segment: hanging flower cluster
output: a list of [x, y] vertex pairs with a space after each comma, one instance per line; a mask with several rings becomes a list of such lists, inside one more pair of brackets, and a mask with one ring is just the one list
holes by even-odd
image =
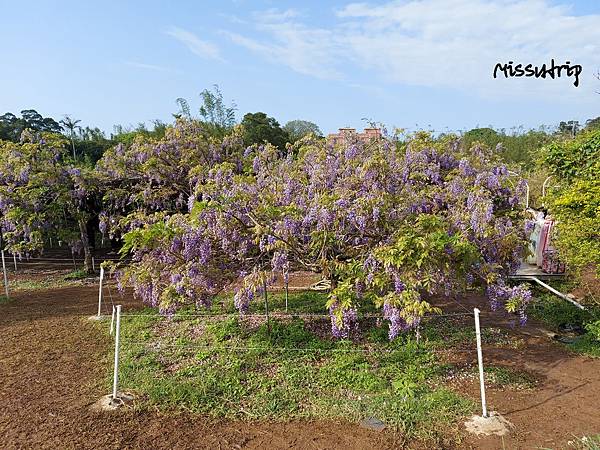
[[154, 220], [152, 216], [157, 215], [162, 216], [188, 212], [195, 200], [194, 186], [204, 178], [208, 170], [215, 165], [225, 161], [231, 161], [241, 171], [242, 138], [238, 130], [220, 142], [209, 136], [200, 121], [180, 119], [172, 126], [167, 128], [165, 135], [162, 139], [154, 140], [139, 136], [130, 147], [120, 144], [107, 151], [97, 165], [98, 174], [102, 177], [105, 190], [103, 201], [103, 210], [100, 216], [100, 228], [102, 233], [114, 238]]

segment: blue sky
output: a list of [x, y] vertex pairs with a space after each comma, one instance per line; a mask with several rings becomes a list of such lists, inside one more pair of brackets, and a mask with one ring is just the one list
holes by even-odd
[[[464, 129], [490, 125], [497, 127], [555, 125], [561, 120], [584, 120], [600, 115], [600, 82], [592, 75], [600, 70], [600, 2], [594, 0], [409, 0], [369, 2], [335, 1], [156, 1], [62, 1], [30, 1], [25, 8], [19, 2], [0, 0], [0, 39], [3, 49], [0, 70], [0, 113], [31, 108], [58, 119], [67, 113], [87, 124], [111, 131], [114, 124], [127, 125], [157, 119], [169, 120], [178, 109], [174, 99], [184, 96], [195, 110], [199, 107], [198, 92], [217, 83], [226, 98], [238, 104], [238, 119], [246, 112], [264, 111], [282, 123], [299, 118], [316, 122], [325, 133], [343, 126], [364, 127], [364, 118], [402, 128]], [[572, 79], [492, 79], [495, 62], [549, 63], [551, 58], [584, 66], [580, 87], [574, 88]]]

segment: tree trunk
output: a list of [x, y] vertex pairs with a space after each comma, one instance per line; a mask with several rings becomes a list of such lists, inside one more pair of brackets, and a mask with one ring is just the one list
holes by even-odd
[[86, 223], [86, 227], [88, 239], [89, 244], [92, 251], [94, 253], [96, 249], [96, 232], [99, 231], [99, 223], [98, 218], [99, 217], [95, 216], [89, 219]]
[[266, 275], [266, 271], [263, 275], [263, 291], [265, 307], [266, 320], [267, 326], [268, 334], [270, 334], [271, 330], [269, 315], [268, 294], [267, 290]]
[[92, 253], [88, 237], [87, 228], [87, 221], [84, 219], [79, 219], [80, 234], [83, 246], [84, 254], [84, 263], [85, 271], [89, 274], [93, 274], [92, 257]]

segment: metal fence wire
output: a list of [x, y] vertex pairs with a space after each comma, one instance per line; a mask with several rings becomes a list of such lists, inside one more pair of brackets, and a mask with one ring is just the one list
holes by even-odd
[[[397, 349], [391, 348], [377, 348], [368, 346], [340, 347], [331, 347], [327, 348], [319, 347], [240, 345], [225, 345], [209, 343], [171, 342], [166, 343], [162, 342], [154, 343], [146, 341], [131, 340], [126, 342], [129, 349], [135, 348], [147, 351], [158, 352], [162, 350], [179, 350], [198, 351], [202, 350], [214, 352], [224, 351], [229, 352], [235, 352], [239, 351], [248, 352], [255, 351], [269, 353], [286, 352], [311, 353], [315, 356], [330, 353], [347, 353], [380, 354], [391, 353]], [[152, 317], [163, 320], [170, 320], [166, 317], [162, 317], [155, 314], [121, 314], [121, 305], [115, 305], [113, 309], [113, 313], [110, 327], [111, 335], [116, 319], [114, 361], [113, 388], [112, 399], [119, 400], [118, 384], [119, 368], [120, 334], [121, 318]], [[460, 317], [473, 316], [475, 321], [476, 347], [478, 365], [482, 411], [482, 417], [488, 417], [485, 393], [485, 382], [482, 352], [481, 333], [479, 317], [480, 313], [479, 309], [474, 308], [473, 313], [456, 313], [442, 314], [427, 317]], [[429, 353], [433, 351], [451, 351], [456, 353], [473, 354], [474, 348], [465, 349], [441, 349], [421, 347], [417, 349], [417, 353]], [[329, 318], [329, 315], [321, 314], [288, 314], [287, 317]], [[211, 318], [220, 317], [206, 315], [196, 315], [193, 317]], [[264, 314], [257, 315], [262, 319], [269, 320]], [[381, 317], [381, 315], [367, 315], [371, 317]]]

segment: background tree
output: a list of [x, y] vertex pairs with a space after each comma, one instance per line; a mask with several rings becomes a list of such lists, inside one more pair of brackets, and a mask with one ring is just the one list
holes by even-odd
[[58, 133], [62, 131], [61, 126], [54, 119], [47, 117], [45, 118], [33, 109], [21, 111], [21, 117], [17, 117], [15, 114], [8, 112], [0, 117], [0, 139], [15, 142], [19, 142], [22, 133], [26, 128], [36, 132], [51, 132]]
[[597, 118], [590, 119], [586, 121], [586, 124], [585, 129], [588, 130], [593, 130], [600, 129], [600, 117], [595, 117]]
[[491, 128], [475, 128], [463, 134], [461, 141], [464, 149], [469, 149], [478, 143], [493, 149], [500, 144], [502, 149], [500, 155], [503, 160], [514, 168], [518, 167], [529, 171], [535, 168], [538, 153], [542, 146], [552, 141], [553, 135], [544, 126], [537, 129], [525, 130], [519, 127], [512, 129], [509, 133], [504, 130], [495, 130]]
[[110, 139], [115, 144], [120, 143], [126, 145], [132, 145], [138, 136], [140, 136], [146, 139], [160, 139], [164, 137], [168, 125], [164, 122], [158, 119], [157, 119], [152, 122], [152, 129], [148, 128], [145, 123], [140, 123], [135, 127], [130, 126], [126, 127], [122, 125], [115, 125], [113, 128], [113, 132]]
[[[221, 140], [227, 134], [231, 132], [236, 122], [235, 117], [235, 112], [238, 106], [233, 102], [227, 107], [218, 85], [214, 85], [212, 91], [207, 89], [203, 90], [200, 94], [202, 103], [199, 109], [199, 119], [204, 125], [207, 132], [212, 136]], [[176, 101], [181, 110], [175, 116], [176, 118], [180, 117], [182, 118], [193, 119], [190, 106], [187, 100], [179, 97]]]
[[80, 120], [76, 120], [72, 118], [68, 115], [65, 115], [64, 119], [60, 121], [63, 126], [69, 133], [69, 137], [71, 142], [73, 155], [73, 159], [76, 160], [75, 138], [75, 131], [81, 128], [78, 124], [82, 121]]
[[291, 144], [297, 141], [311, 133], [318, 137], [322, 137], [322, 133], [319, 127], [314, 123], [309, 121], [301, 120], [293, 120], [288, 122], [284, 125], [283, 130], [288, 134]]
[[574, 137], [581, 128], [579, 122], [574, 120], [568, 121], [560, 121], [558, 128], [557, 133], [568, 136]]
[[20, 134], [17, 130], [16, 124], [19, 119], [13, 114], [8, 112], [0, 116], [0, 140], [12, 141], [14, 142], [16, 141], [15, 136], [16, 134]]
[[555, 177], [547, 201], [550, 212], [557, 220], [557, 231], [556, 242], [563, 258], [575, 273], [590, 266], [600, 277], [600, 130], [582, 131], [575, 139], [569, 140], [559, 139], [543, 148], [543, 161], [545, 165]]
[[79, 128], [78, 134], [75, 138], [75, 145], [77, 154], [81, 155], [86, 165], [93, 166], [102, 156], [107, 149], [114, 145], [114, 142], [106, 137], [104, 132], [97, 127], [93, 128], [87, 126], [84, 128]]
[[260, 144], [269, 143], [278, 148], [280, 152], [285, 152], [286, 144], [290, 139], [286, 131], [282, 129], [276, 119], [269, 117], [264, 112], [257, 112], [255, 113], [248, 113], [244, 115], [241, 124], [243, 128], [244, 143], [248, 146], [255, 144]]

